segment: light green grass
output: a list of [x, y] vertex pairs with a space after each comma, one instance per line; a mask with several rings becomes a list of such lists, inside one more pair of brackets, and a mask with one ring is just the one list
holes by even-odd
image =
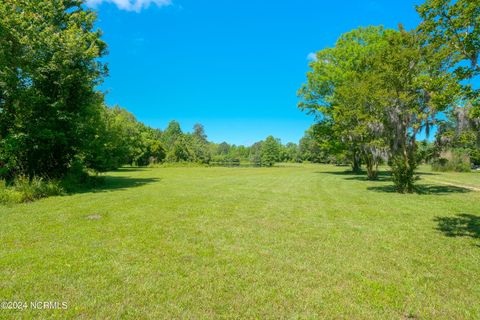
[[460, 172], [431, 172], [429, 166], [423, 166], [418, 169], [423, 172], [430, 172], [433, 174], [425, 175], [424, 180], [434, 183], [441, 183], [445, 184], [458, 185], [480, 190], [480, 171], [473, 171], [468, 173]]
[[[376, 182], [365, 181], [363, 177], [342, 173], [346, 168], [310, 165], [293, 165], [275, 168], [174, 168], [124, 169], [107, 175], [106, 185], [97, 191], [44, 199], [36, 202], [0, 208], [0, 301], [67, 301], [67, 310], [22, 311], [0, 310], [0, 318], [78, 318], [83, 319], [250, 318], [407, 319], [480, 319], [480, 193], [452, 186], [434, 185], [426, 180], [420, 182], [426, 184], [418, 194], [403, 195], [392, 192], [387, 176]], [[476, 173], [459, 176], [462, 183], [475, 183]]]

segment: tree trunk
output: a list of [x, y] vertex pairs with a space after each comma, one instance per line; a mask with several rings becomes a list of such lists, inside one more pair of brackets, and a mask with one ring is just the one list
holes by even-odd
[[352, 164], [351, 162], [352, 170], [353, 172], [357, 173], [361, 172], [361, 158], [359, 152], [355, 150], [353, 150], [352, 155]]
[[367, 176], [369, 180], [376, 180], [378, 177], [378, 163], [369, 157], [367, 157], [366, 162], [367, 172]]

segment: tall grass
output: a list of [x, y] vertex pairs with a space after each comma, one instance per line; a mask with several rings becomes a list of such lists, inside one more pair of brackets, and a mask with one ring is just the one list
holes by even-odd
[[52, 180], [48, 180], [38, 177], [29, 178], [25, 176], [16, 177], [9, 185], [5, 180], [0, 180], [0, 203], [5, 204], [31, 202], [41, 198], [57, 195], [62, 195], [64, 191], [59, 181]]
[[13, 204], [18, 203], [31, 202], [41, 198], [69, 193], [73, 193], [94, 188], [104, 184], [104, 177], [99, 177], [98, 173], [86, 171], [81, 164], [76, 162], [69, 169], [66, 175], [60, 180], [51, 180], [39, 177], [30, 178], [22, 175], [16, 177], [10, 181], [0, 179], [0, 204]]
[[471, 166], [470, 159], [463, 154], [456, 152], [458, 153], [452, 153], [452, 155], [449, 159], [445, 158], [441, 158], [436, 161], [432, 164], [432, 170], [438, 172], [470, 172]]

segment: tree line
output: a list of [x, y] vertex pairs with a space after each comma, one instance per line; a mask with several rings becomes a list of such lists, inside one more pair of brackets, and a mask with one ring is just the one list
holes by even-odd
[[[250, 146], [240, 146], [209, 142], [202, 124], [195, 125], [191, 133], [183, 133], [178, 122], [172, 121], [165, 130], [152, 128], [139, 121], [123, 107], [106, 107], [104, 95], [97, 89], [109, 72], [102, 59], [107, 53], [107, 45], [101, 38], [101, 30], [95, 27], [96, 13], [86, 7], [82, 0], [5, 0], [0, 3], [0, 178], [10, 181], [20, 176], [56, 179], [63, 178], [73, 169], [101, 172], [114, 169], [126, 164], [147, 165], [165, 162], [193, 162], [205, 164], [237, 165], [241, 161], [247, 161], [255, 165], [270, 166], [279, 161], [349, 163], [356, 172], [364, 166], [370, 179], [377, 178], [379, 164], [388, 163], [391, 167], [395, 184], [399, 192], [413, 191], [417, 164], [422, 158], [437, 159], [442, 151], [451, 150], [464, 152], [474, 161], [479, 158], [480, 128], [479, 91], [472, 84], [480, 72], [478, 61], [480, 43], [478, 2], [474, 0], [429, 0], [417, 8], [423, 22], [413, 30], [406, 30], [400, 25], [397, 30], [374, 26], [353, 30], [341, 36], [334, 47], [319, 51], [303, 86], [299, 91], [301, 109], [316, 114], [318, 122], [308, 129], [298, 145], [294, 143], [283, 144], [271, 136]], [[418, 137], [429, 133], [434, 127], [436, 131], [435, 143], [418, 142]]]
[[124, 165], [131, 165], [144, 166], [165, 163], [173, 163], [184, 162], [211, 165], [235, 166], [241, 163], [259, 166], [272, 166], [278, 162], [327, 162], [319, 155], [321, 151], [316, 145], [314, 136], [308, 130], [298, 145], [290, 142], [284, 145], [278, 138], [270, 136], [249, 146], [230, 144], [226, 142], [216, 143], [209, 141], [204, 126], [199, 123], [194, 125], [191, 132], [184, 132], [177, 120], [170, 121], [164, 130], [150, 127], [137, 120], [133, 114], [121, 107], [117, 106], [112, 108], [104, 107], [102, 117], [101, 125], [87, 153], [83, 156], [82, 163], [88, 168], [100, 172], [112, 170]]
[[480, 70], [478, 59], [480, 48], [480, 7], [476, 0], [428, 0], [416, 8], [422, 19], [420, 25], [412, 30], [407, 30], [400, 24], [398, 29], [388, 29], [378, 26], [359, 28], [343, 34], [332, 48], [327, 48], [316, 53], [316, 59], [311, 63], [306, 82], [299, 91], [301, 109], [317, 115], [318, 119], [317, 129], [328, 133], [328, 139], [320, 138], [324, 149], [337, 156], [348, 158], [354, 171], [359, 171], [364, 164], [369, 179], [377, 179], [379, 164], [386, 163], [390, 165], [395, 186], [399, 192], [412, 192], [414, 188], [415, 170], [419, 161], [419, 136], [428, 136], [432, 129], [437, 128], [435, 147], [437, 153], [448, 148], [463, 148], [476, 160], [480, 143], [480, 131], [479, 90], [473, 86], [472, 80], [478, 77]]
[[271, 136], [248, 147], [232, 145], [225, 143], [216, 144], [208, 141], [203, 126], [196, 124], [192, 133], [183, 133], [177, 121], [172, 121], [164, 131], [149, 127], [137, 120], [134, 115], [119, 106], [111, 107], [106, 106], [103, 93], [96, 89], [108, 74], [108, 68], [101, 60], [107, 53], [107, 44], [101, 39], [102, 33], [95, 27], [96, 13], [87, 8], [81, 0], [5, 0], [0, 3], [0, 179], [12, 180], [17, 176], [42, 177], [53, 179], [63, 178], [72, 168], [92, 170], [101, 172], [114, 169], [126, 164], [147, 165], [165, 162], [189, 162], [234, 165], [246, 160], [256, 165], [270, 166], [279, 161], [317, 160], [311, 149], [312, 141], [298, 145], [291, 143], [284, 145], [277, 139]]

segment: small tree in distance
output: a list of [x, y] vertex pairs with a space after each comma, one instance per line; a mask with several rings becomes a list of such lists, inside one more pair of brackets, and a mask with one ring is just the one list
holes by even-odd
[[261, 149], [261, 165], [263, 166], [267, 166], [271, 167], [272, 166], [278, 161], [279, 161], [280, 153], [280, 147], [281, 145], [279, 140], [274, 138], [273, 136], [268, 136], [264, 142], [263, 143]]

